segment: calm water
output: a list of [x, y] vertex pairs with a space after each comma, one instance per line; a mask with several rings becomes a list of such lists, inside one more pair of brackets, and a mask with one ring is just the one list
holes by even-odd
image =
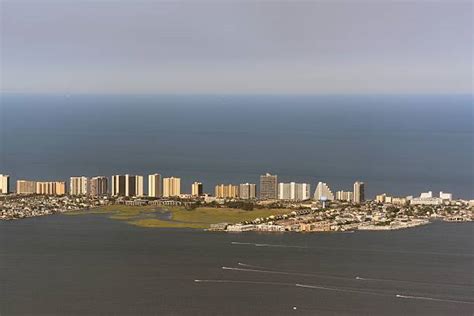
[[[135, 315], [327, 315], [359, 314], [374, 315], [471, 315], [474, 311], [474, 283], [472, 269], [474, 262], [473, 224], [438, 223], [404, 231], [313, 234], [239, 234], [209, 233], [191, 230], [167, 230], [139, 228], [98, 215], [67, 216], [59, 215], [0, 223], [0, 315], [91, 315], [96, 314]], [[294, 284], [302, 284], [307, 287], [298, 287]]]
[[474, 126], [472, 96], [199, 96], [34, 96], [2, 95], [0, 111], [0, 173], [11, 174], [13, 181], [19, 178], [48, 179], [67, 179], [73, 175], [110, 175], [118, 173], [135, 173], [144, 175], [155, 172], [182, 177], [184, 191], [190, 191], [190, 182], [197, 180], [203, 181], [206, 192], [212, 192], [216, 183], [258, 182], [259, 175], [267, 171], [278, 174], [281, 181], [303, 181], [311, 183], [314, 191], [316, 181], [326, 181], [334, 190], [349, 189], [357, 178], [366, 181], [369, 196], [384, 192], [400, 195], [417, 194], [426, 190], [453, 192], [457, 197], [474, 198]]

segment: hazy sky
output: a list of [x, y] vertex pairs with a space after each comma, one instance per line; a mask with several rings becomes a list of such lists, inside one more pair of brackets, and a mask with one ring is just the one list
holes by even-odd
[[436, 93], [470, 92], [472, 88], [473, 24], [473, 6], [471, 1], [442, 0], [438, 1], [313, 1], [301, 2], [269, 1], [261, 2], [239, 1], [95, 1], [43, 1], [1, 0], [1, 90], [10, 92], [173, 93]]

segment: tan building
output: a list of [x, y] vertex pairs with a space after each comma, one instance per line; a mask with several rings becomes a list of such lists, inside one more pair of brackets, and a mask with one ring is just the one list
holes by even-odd
[[162, 195], [162, 178], [160, 174], [156, 173], [157, 174], [152, 174], [148, 176], [148, 196], [151, 197], [161, 197]]
[[202, 196], [203, 194], [203, 184], [200, 182], [195, 182], [192, 184], [191, 191], [192, 196]]
[[10, 177], [11, 176], [7, 175], [0, 174], [0, 194], [8, 194], [10, 191]]
[[65, 195], [66, 191], [66, 183], [64, 182], [59, 181], [56, 181], [52, 182], [36, 182], [36, 192], [37, 194], [48, 195]]
[[79, 176], [81, 177], [71, 177], [70, 180], [70, 195], [86, 195], [88, 192], [88, 178], [83, 176]]
[[215, 194], [216, 198], [238, 198], [239, 196], [239, 186], [230, 184], [227, 185], [223, 184], [219, 184], [221, 185], [216, 185], [215, 190]]
[[171, 197], [180, 196], [181, 192], [181, 179], [179, 178], [171, 177], [169, 178], [164, 178], [163, 181], [163, 197]]
[[268, 173], [264, 174], [266, 175], [261, 175], [260, 178], [260, 199], [264, 200], [268, 200], [277, 199], [278, 197], [278, 183], [277, 185], [278, 180], [277, 175], [272, 175]]
[[19, 194], [35, 194], [36, 192], [36, 181], [22, 180], [17, 180], [16, 187], [16, 193]]
[[351, 202], [353, 199], [353, 192], [349, 191], [337, 191], [336, 194], [336, 200], [342, 201], [346, 201]]
[[356, 203], [361, 203], [365, 201], [365, 186], [364, 182], [357, 181], [354, 183], [353, 192], [353, 202]]

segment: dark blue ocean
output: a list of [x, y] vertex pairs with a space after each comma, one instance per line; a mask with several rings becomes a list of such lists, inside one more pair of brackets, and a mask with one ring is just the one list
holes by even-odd
[[471, 95], [401, 96], [374, 95], [370, 96], [231, 96], [195, 96], [31, 95], [2, 94], [0, 110], [0, 173], [11, 174], [13, 184], [16, 179], [67, 179], [75, 174], [88, 176], [127, 173], [146, 175], [157, 172], [165, 176], [177, 176], [182, 178], [184, 192], [190, 191], [190, 183], [196, 180], [203, 181], [205, 192], [212, 192], [216, 183], [258, 182], [259, 175], [266, 172], [277, 173], [280, 181], [302, 181], [311, 183], [313, 191], [318, 180], [327, 182], [333, 190], [350, 190], [355, 179], [365, 181], [368, 198], [383, 192], [395, 195], [416, 195], [425, 190], [453, 192], [455, 197], [474, 198], [474, 151], [473, 102]]

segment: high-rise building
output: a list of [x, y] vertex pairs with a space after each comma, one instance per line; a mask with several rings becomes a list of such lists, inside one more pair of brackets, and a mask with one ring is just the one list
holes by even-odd
[[145, 196], [144, 195], [144, 181], [143, 176], [141, 176], [137, 175], [136, 177], [135, 175], [136, 181], [136, 186], [135, 193], [136, 191], [136, 196], [141, 197]]
[[279, 183], [278, 190], [278, 198], [282, 200], [306, 200], [310, 198], [310, 185], [305, 183], [298, 183], [293, 182], [289, 183]]
[[16, 193], [19, 194], [35, 194], [36, 192], [36, 181], [22, 180], [17, 180], [16, 187]]
[[103, 176], [95, 176], [97, 177], [92, 177], [89, 182], [89, 194], [92, 196], [100, 196], [107, 195], [108, 191], [108, 181], [107, 177]]
[[239, 186], [230, 184], [227, 185], [223, 184], [219, 184], [221, 185], [216, 185], [215, 190], [215, 194], [216, 198], [238, 198], [239, 196]]
[[326, 183], [320, 182], [319, 182], [316, 188], [314, 195], [314, 199], [317, 200], [334, 200], [334, 195], [329, 187]]
[[112, 176], [112, 196], [125, 196], [129, 197], [138, 196], [143, 196], [143, 176], [133, 175], [125, 174], [127, 175], [118, 175]]
[[260, 178], [260, 199], [265, 200], [277, 199], [278, 198], [278, 194], [277, 175], [272, 175], [268, 173], [264, 174], [266, 175], [261, 175]]
[[439, 195], [439, 199], [440, 198], [444, 200], [452, 200], [453, 196], [452, 197], [452, 193], [448, 193], [440, 191]]
[[161, 197], [162, 195], [162, 180], [161, 175], [156, 173], [157, 174], [152, 174], [148, 176], [148, 196], [151, 197]]
[[48, 195], [64, 195], [66, 192], [66, 183], [61, 181], [51, 181], [49, 182], [36, 182], [36, 192], [37, 194]]
[[336, 194], [336, 200], [342, 201], [346, 201], [351, 202], [353, 199], [353, 192], [349, 191], [337, 191]]
[[88, 192], [88, 178], [83, 176], [79, 176], [81, 177], [70, 177], [70, 195], [86, 195]]
[[11, 176], [7, 175], [0, 174], [0, 194], [8, 194], [10, 191], [10, 177]]
[[256, 197], [256, 185], [254, 184], [246, 183], [244, 184], [240, 184], [239, 187], [239, 197], [242, 199], [255, 199]]
[[364, 182], [357, 181], [354, 183], [353, 190], [353, 202], [356, 203], [361, 203], [365, 201], [365, 186]]
[[168, 178], [164, 178], [163, 181], [163, 196], [165, 197], [169, 197], [180, 196], [181, 192], [181, 179], [179, 178], [172, 177]]
[[125, 175], [116, 175], [112, 176], [112, 188], [111, 192], [112, 196], [125, 196], [126, 194], [126, 189], [125, 191], [126, 185], [126, 179]]
[[202, 196], [203, 194], [203, 184], [200, 182], [194, 182], [192, 185], [191, 192], [192, 196]]

